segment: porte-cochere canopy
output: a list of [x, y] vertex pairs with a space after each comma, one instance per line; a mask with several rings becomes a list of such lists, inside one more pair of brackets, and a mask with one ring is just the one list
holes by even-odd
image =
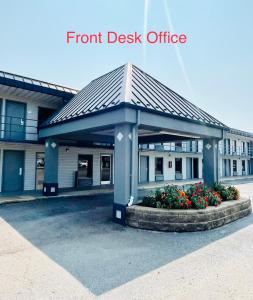
[[94, 80], [78, 93], [59, 111], [43, 124], [38, 135], [46, 140], [44, 191], [47, 195], [52, 190], [55, 194], [58, 184], [58, 148], [59, 143], [68, 141], [72, 143], [77, 141], [108, 142], [114, 145], [114, 206], [113, 215], [115, 220], [121, 223], [125, 222], [125, 212], [127, 203], [138, 200], [138, 144], [143, 143], [166, 142], [188, 139], [203, 139], [203, 176], [206, 183], [211, 185], [218, 180], [218, 140], [223, 138], [223, 131], [229, 129], [224, 124], [187, 100], [135, 66], [126, 64]]
[[60, 123], [66, 121], [73, 120], [77, 118], [84, 117], [90, 114], [103, 112], [114, 109], [120, 106], [125, 105], [136, 108], [158, 112], [175, 117], [197, 122], [209, 125], [221, 127], [227, 127], [216, 119], [181, 96], [135, 66], [130, 64], [126, 64], [92, 81], [85, 87], [64, 107], [44, 125], [46, 126]]

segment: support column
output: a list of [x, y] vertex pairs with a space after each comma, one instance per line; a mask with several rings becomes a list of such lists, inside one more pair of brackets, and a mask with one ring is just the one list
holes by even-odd
[[113, 220], [118, 223], [125, 224], [126, 205], [128, 205], [129, 201], [133, 202], [137, 201], [138, 197], [138, 136], [137, 125], [123, 124], [115, 127], [114, 157], [115, 158], [114, 167], [114, 193], [113, 216]]
[[44, 176], [43, 191], [43, 195], [48, 196], [54, 196], [58, 194], [58, 142], [54, 139], [50, 138], [46, 140], [45, 145], [45, 159]]
[[218, 140], [216, 139], [204, 139], [203, 142], [203, 175], [204, 183], [208, 186], [213, 186], [214, 183], [219, 181], [219, 170], [218, 163], [219, 163], [218, 159], [219, 155], [218, 146]]

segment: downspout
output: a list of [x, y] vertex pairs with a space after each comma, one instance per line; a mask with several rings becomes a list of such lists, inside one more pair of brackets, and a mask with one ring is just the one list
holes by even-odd
[[[137, 199], [134, 199], [134, 181], [135, 179], [133, 173], [134, 175], [134, 168], [135, 164], [137, 167], [139, 163], [139, 154], [137, 156], [137, 162], [135, 163], [136, 156], [134, 154], [136, 150], [135, 147], [136, 133], [138, 139], [138, 129], [140, 122], [140, 110], [137, 110], [136, 113], [136, 122], [132, 127], [132, 135], [131, 154], [131, 172], [130, 193], [130, 198], [128, 204], [128, 206], [131, 206], [134, 202]], [[138, 141], [137, 143], [137, 147], [138, 149]], [[139, 150], [137, 149], [138, 150], [138, 154], [139, 152]], [[138, 175], [137, 176], [138, 178]]]

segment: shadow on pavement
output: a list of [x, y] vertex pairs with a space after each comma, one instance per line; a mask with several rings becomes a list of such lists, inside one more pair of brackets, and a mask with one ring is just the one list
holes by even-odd
[[69, 272], [94, 294], [99, 295], [123, 284], [181, 257], [229, 235], [252, 224], [253, 220], [252, 215], [223, 227], [211, 231], [191, 233], [166, 233], [138, 230], [112, 223], [111, 219], [113, 195], [106, 195], [90, 196], [67, 199], [41, 200], [30, 202], [5, 205], [0, 206], [0, 216], [24, 237], [53, 260]]

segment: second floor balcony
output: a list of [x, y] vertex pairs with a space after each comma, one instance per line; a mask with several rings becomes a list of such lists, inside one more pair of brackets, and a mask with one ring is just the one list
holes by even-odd
[[[196, 146], [196, 144], [194, 144], [186, 142], [182, 142], [182, 144], [178, 146], [173, 143], [166, 145], [160, 144], [140, 145], [140, 149], [143, 150], [149, 150], [166, 152], [187, 153], [202, 153], [203, 151], [202, 146]], [[223, 145], [219, 145], [219, 152], [221, 155], [228, 156], [232, 156], [230, 157], [237, 156], [245, 157], [249, 156], [252, 157], [253, 155], [253, 148], [249, 147], [236, 147], [236, 149], [232, 147], [226, 148], [225, 149]]]
[[16, 117], [14, 116], [0, 115], [0, 140], [11, 141], [37, 141], [38, 139], [38, 120], [26, 118]]
[[219, 147], [221, 155], [232, 156], [253, 156], [253, 149], [250, 147], [237, 146], [237, 147], [228, 146], [228, 147], [221, 146]]

